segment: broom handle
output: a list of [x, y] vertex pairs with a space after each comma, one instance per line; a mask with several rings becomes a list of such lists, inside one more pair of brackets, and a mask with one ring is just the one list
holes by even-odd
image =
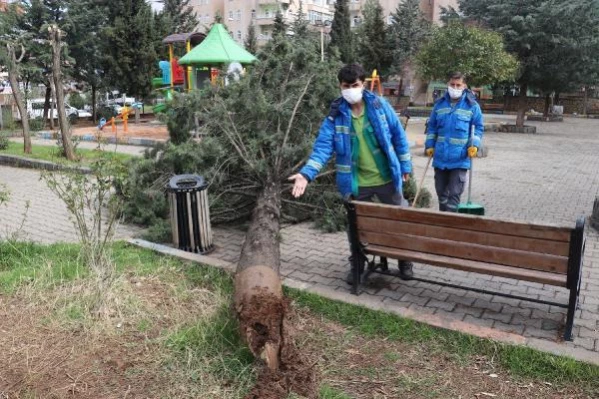
[[[474, 164], [473, 158], [471, 158], [471, 165], [469, 170], [468, 189], [468, 198], [467, 203], [470, 204], [471, 202], [472, 182], [473, 166], [473, 162]], [[472, 146], [474, 138], [474, 125], [471, 125], [471, 138], [470, 142], [471, 146]]]
[[425, 170], [422, 176], [414, 198], [413, 205], [411, 206], [416, 207], [417, 203], [417, 201], [419, 198], [424, 181], [431, 162], [433, 157], [429, 157]]

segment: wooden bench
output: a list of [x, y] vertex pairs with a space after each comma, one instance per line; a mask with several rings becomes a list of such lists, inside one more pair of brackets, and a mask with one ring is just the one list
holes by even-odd
[[[372, 272], [395, 276], [386, 267], [386, 258], [401, 259], [446, 268], [533, 282], [567, 288], [569, 292], [569, 300], [567, 304], [490, 291], [483, 289], [418, 278], [416, 269], [414, 280], [484, 293], [568, 308], [564, 338], [571, 341], [574, 316], [578, 303], [584, 247], [584, 218], [580, 218], [573, 227], [549, 226], [498, 220], [476, 216], [441, 212], [354, 201], [346, 202], [348, 214], [354, 276], [352, 291], [355, 295], [360, 293], [360, 285]], [[367, 255], [379, 256], [383, 262], [368, 261]], [[363, 277], [359, 273], [367, 266]]]
[[492, 113], [498, 113], [503, 114], [504, 112], [504, 105], [502, 104], [482, 103], [481, 108], [483, 112]]

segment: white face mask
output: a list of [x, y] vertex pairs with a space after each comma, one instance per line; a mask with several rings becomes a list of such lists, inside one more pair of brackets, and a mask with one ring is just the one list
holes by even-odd
[[457, 89], [450, 87], [448, 87], [448, 92], [451, 99], [460, 99], [464, 91], [464, 89]]
[[341, 92], [344, 99], [350, 104], [355, 104], [361, 101], [363, 97], [363, 87], [359, 87], [361, 88], [355, 88], [345, 89]]

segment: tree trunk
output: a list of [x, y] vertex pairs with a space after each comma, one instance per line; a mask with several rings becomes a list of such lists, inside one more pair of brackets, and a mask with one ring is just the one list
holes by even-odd
[[19, 59], [17, 59], [13, 45], [7, 44], [8, 56], [8, 70], [9, 80], [15, 101], [21, 117], [22, 130], [24, 139], [24, 153], [29, 154], [32, 152], [32, 145], [30, 135], [29, 121], [26, 106], [23, 101], [18, 83], [18, 76], [17, 65], [23, 57], [25, 52], [23, 47]]
[[588, 104], [588, 91], [589, 87], [588, 86], [584, 86], [584, 91], [583, 110], [583, 115], [587, 116]]
[[527, 87], [528, 86], [524, 85], [520, 87], [520, 92], [518, 102], [518, 109], [517, 113], [516, 126], [521, 128], [524, 127], [524, 122], [527, 109], [526, 101], [527, 97]]
[[53, 116], [54, 116], [54, 113], [53, 113], [56, 108], [57, 101], [56, 100], [56, 92], [54, 80], [52, 74], [50, 77], [51, 98], [51, 103], [50, 124], [50, 129], [53, 130], [55, 129], [55, 124]]
[[91, 100], [92, 104], [92, 119], [95, 124], [97, 122], [96, 105], [96, 91], [97, 89], [95, 84], [93, 84], [91, 85], [92, 91], [92, 96]]
[[53, 77], [56, 95], [56, 105], [58, 113], [58, 117], [65, 157], [69, 160], [75, 160], [75, 155], [70, 136], [69, 123], [67, 119], [64, 101], [64, 92], [62, 78], [60, 54], [61, 48], [61, 43], [60, 38], [61, 32], [55, 25], [51, 30], [52, 53], [53, 63], [53, 69], [52, 73]]
[[257, 201], [243, 247], [237, 269], [235, 281], [235, 308], [238, 314], [241, 324], [242, 333], [252, 352], [256, 356], [264, 359], [271, 370], [278, 370], [281, 341], [281, 331], [285, 311], [283, 302], [281, 282], [279, 277], [280, 257], [279, 239], [280, 227], [280, 188], [278, 184], [270, 183], [264, 189]]
[[280, 251], [279, 236], [280, 232], [281, 204], [280, 183], [267, 183], [257, 200], [238, 264], [235, 279], [234, 305], [240, 325], [240, 331], [254, 356], [263, 360], [266, 366], [261, 370], [255, 386], [245, 398], [249, 399], [272, 398], [287, 398], [290, 392], [294, 392], [303, 397], [314, 399], [318, 397], [318, 384], [314, 368], [314, 364], [310, 365], [295, 345], [289, 325], [289, 304], [283, 295], [279, 274], [280, 260]]
[[46, 123], [49, 122], [50, 129], [54, 130], [53, 129], [53, 125], [52, 114], [50, 111], [50, 118], [48, 115], [51, 108], [52, 92], [52, 90], [50, 84], [48, 83], [47, 87], [46, 85], [45, 98], [43, 116], [44, 127], [45, 125], [46, 127]]
[[547, 93], [545, 97], [545, 101], [543, 113], [543, 117], [546, 118], [549, 116], [550, 105], [551, 97], [551, 93]]

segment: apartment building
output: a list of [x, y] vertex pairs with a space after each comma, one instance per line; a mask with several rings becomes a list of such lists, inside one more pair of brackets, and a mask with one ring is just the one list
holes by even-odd
[[[447, 7], [452, 6], [457, 9], [458, 8], [458, 4], [457, 0], [420, 0], [420, 7], [427, 19], [436, 23], [439, 23], [440, 19], [441, 7]], [[350, 16], [351, 16], [352, 26], [357, 26], [361, 22], [362, 16], [362, 11], [366, 0], [349, 0]], [[398, 5], [404, 1], [402, 0], [379, 0], [379, 2], [383, 8], [387, 23], [390, 24], [392, 20], [390, 15], [394, 13]]]
[[[262, 44], [271, 38], [276, 14], [279, 10], [287, 22], [293, 22], [299, 10], [299, 1], [295, 0], [196, 0], [192, 3], [201, 25], [208, 26], [213, 22], [216, 15], [221, 15], [224, 23], [228, 28], [235, 40], [241, 43], [246, 39], [248, 28], [252, 22], [255, 26], [258, 42]], [[332, 20], [334, 9], [334, 0], [304, 0], [302, 4], [304, 13], [312, 26], [318, 26], [326, 21]]]

